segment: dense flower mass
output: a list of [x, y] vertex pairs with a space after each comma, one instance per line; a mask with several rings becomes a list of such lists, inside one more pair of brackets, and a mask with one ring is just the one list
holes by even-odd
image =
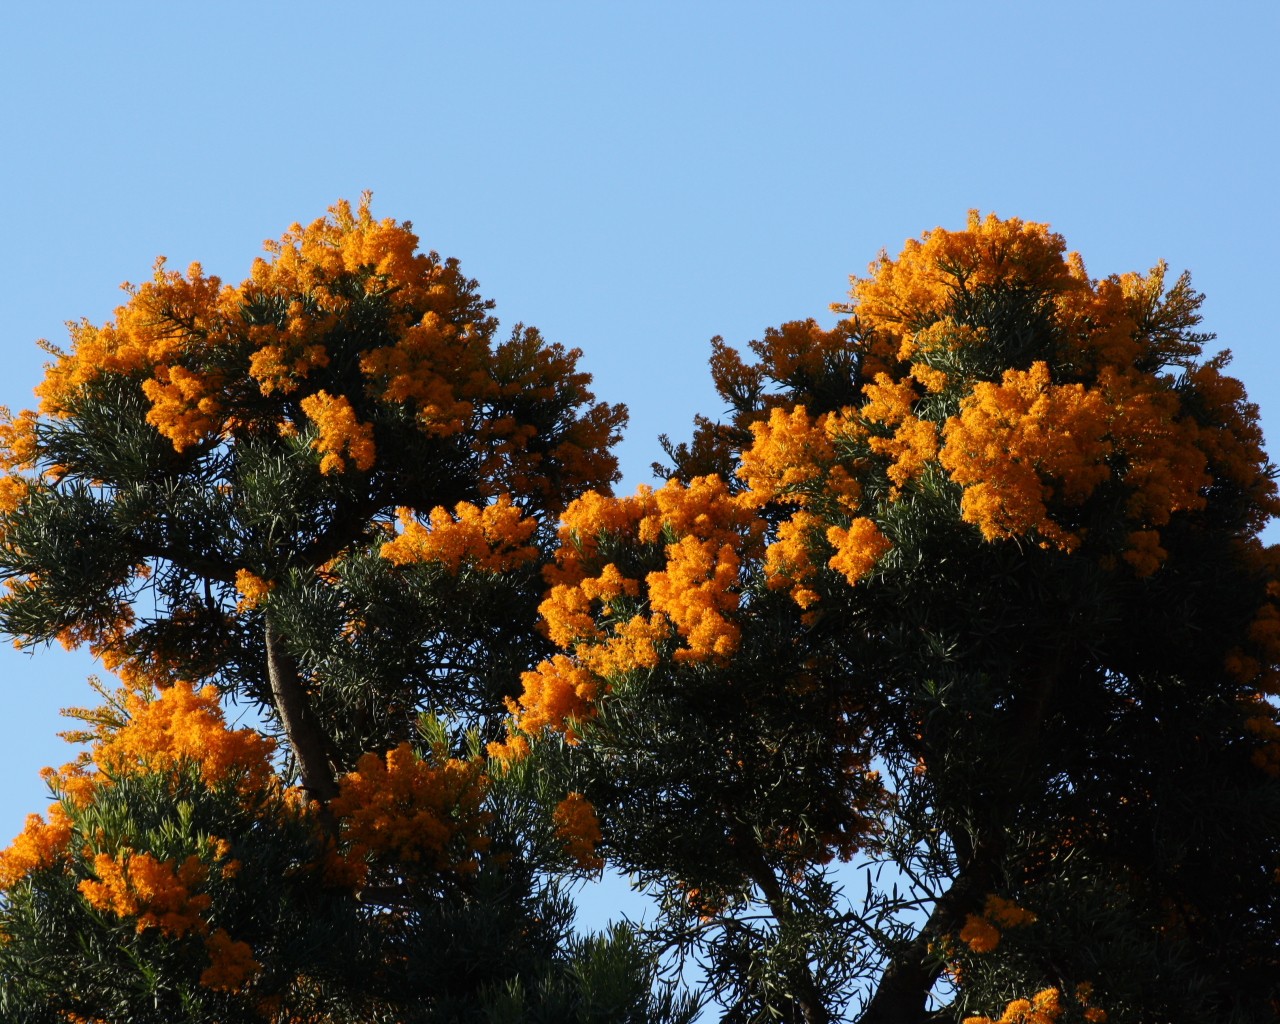
[[377, 860], [427, 865], [439, 871], [473, 872], [477, 868], [476, 854], [489, 846], [483, 831], [490, 815], [480, 807], [488, 784], [480, 760], [440, 759], [423, 760], [406, 741], [383, 756], [367, 752], [358, 762], [357, 769], [340, 779], [340, 795], [330, 803], [330, 810], [341, 823], [344, 839], [355, 847], [349, 859], [359, 859], [367, 853]]
[[276, 743], [251, 728], [228, 730], [215, 688], [211, 686], [196, 691], [188, 684], [178, 683], [151, 700], [133, 692], [125, 697], [128, 722], [102, 739], [93, 749], [93, 759], [108, 776], [149, 772], [170, 772], [188, 764], [197, 766], [206, 785], [213, 786], [233, 783], [246, 792], [265, 790], [273, 774], [270, 761]]
[[366, 472], [374, 466], [376, 452], [373, 425], [359, 421], [349, 399], [344, 396], [333, 396], [322, 390], [304, 399], [300, 403], [302, 410], [315, 425], [319, 435], [312, 445], [324, 455], [319, 468], [322, 473], [342, 472], [346, 466], [343, 453], [352, 460], [359, 471]]
[[40, 814], [27, 815], [24, 830], [14, 840], [11, 846], [0, 852], [0, 890], [8, 890], [34, 871], [54, 865], [64, 856], [72, 838], [73, 825], [61, 803], [50, 805], [48, 823]]
[[501, 572], [527, 563], [537, 558], [537, 549], [528, 542], [537, 529], [536, 519], [524, 516], [507, 495], [501, 495], [496, 502], [481, 508], [467, 502], [458, 503], [453, 516], [443, 507], [434, 508], [429, 515], [429, 528], [420, 523], [407, 507], [398, 510], [403, 532], [380, 547], [382, 556], [398, 565], [420, 562], [438, 562], [456, 574], [464, 561], [491, 572]]
[[208, 868], [194, 854], [180, 864], [158, 861], [152, 854], [125, 849], [116, 856], [106, 853], [98, 853], [92, 862], [96, 879], [84, 879], [78, 887], [92, 907], [112, 911], [118, 916], [136, 918], [138, 932], [155, 927], [169, 937], [182, 937], [190, 928], [205, 933], [209, 926], [202, 915], [212, 905], [208, 894], [192, 894], [191, 890], [205, 880]]
[[[579, 353], [544, 343], [535, 330], [519, 328], [509, 343], [490, 346], [496, 323], [455, 261], [416, 251], [418, 240], [408, 224], [372, 218], [367, 193], [356, 211], [344, 201], [306, 227], [293, 225], [239, 286], [226, 285], [194, 263], [184, 276], [158, 261], [151, 281], [128, 287], [130, 300], [101, 328], [84, 320], [71, 326], [71, 348], [60, 352], [38, 389], [41, 416], [69, 419], [107, 377], [134, 380], [150, 405], [146, 420], [181, 452], [266, 431], [290, 435], [309, 424], [323, 474], [374, 470], [388, 428], [398, 433], [393, 445], [404, 444], [400, 426], [405, 414], [425, 436], [443, 440], [465, 434], [496, 494], [504, 490], [552, 507], [589, 485], [607, 485], [616, 475], [616, 460], [607, 452], [625, 418], [625, 409], [596, 405], [574, 412], [591, 399], [588, 376], [575, 369]], [[30, 429], [36, 414], [24, 412], [0, 433], [0, 444], [23, 466], [35, 456]], [[523, 418], [537, 402], [560, 403], [564, 408], [550, 431]]]

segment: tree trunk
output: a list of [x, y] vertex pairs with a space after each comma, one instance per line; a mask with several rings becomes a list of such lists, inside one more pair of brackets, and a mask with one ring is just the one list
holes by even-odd
[[[959, 873], [949, 889], [937, 900], [928, 921], [903, 954], [895, 958], [883, 974], [875, 994], [858, 1024], [926, 1024], [931, 1015], [927, 1009], [928, 997], [942, 970], [939, 961], [930, 962], [930, 946], [948, 935], [960, 931], [968, 914], [981, 912], [987, 895], [996, 890], [1007, 841], [1003, 831], [995, 828], [974, 847], [972, 854], [961, 863]], [[1060, 656], [1043, 668], [1031, 689], [1023, 697], [1015, 713], [1012, 743], [1014, 755], [1008, 777], [1011, 793], [1021, 784], [1031, 761], [1061, 672]]]
[[[761, 854], [753, 836], [740, 833], [736, 839], [741, 851], [741, 860], [751, 878], [762, 892], [773, 916], [782, 925], [788, 924], [793, 917], [790, 904], [775, 875]], [[822, 1000], [807, 963], [802, 962], [790, 980], [795, 989], [795, 998], [804, 1013], [806, 1024], [829, 1024], [830, 1016]]]
[[882, 976], [874, 996], [859, 1020], [859, 1024], [925, 1024], [929, 1019], [928, 996], [942, 971], [941, 963], [930, 959], [930, 946], [962, 928], [967, 914], [981, 911], [987, 894], [995, 888], [996, 876], [1002, 856], [1002, 843], [993, 848], [980, 845], [966, 867], [936, 903], [925, 925], [902, 954], [894, 959]]
[[339, 795], [339, 790], [326, 751], [326, 738], [308, 703], [306, 692], [295, 660], [287, 650], [279, 634], [268, 618], [266, 629], [266, 644], [269, 678], [276, 709], [280, 716], [286, 736], [298, 762], [302, 786], [308, 797], [324, 805]]

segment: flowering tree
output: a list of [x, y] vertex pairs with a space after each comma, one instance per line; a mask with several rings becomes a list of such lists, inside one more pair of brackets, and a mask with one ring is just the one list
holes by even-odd
[[[124, 682], [71, 738], [91, 745], [79, 762], [46, 774], [57, 801], [0, 856], [0, 1000], [20, 1020], [690, 1020], [697, 1008], [653, 983], [655, 958], [697, 958], [728, 1022], [1062, 1024], [1084, 1021], [1275, 1021], [1280, 968], [1280, 578], [1258, 531], [1280, 508], [1253, 407], [1198, 331], [1200, 295], [1164, 269], [1096, 280], [1047, 226], [974, 215], [965, 231], [933, 230], [856, 280], [841, 324], [787, 323], [753, 344], [754, 363], [716, 340], [711, 373], [732, 414], [671, 445], [665, 486], [618, 498], [608, 492], [621, 410], [592, 405], [574, 358], [523, 329], [498, 346], [487, 307], [453, 264], [416, 253], [410, 228], [337, 206], [330, 219], [290, 231], [240, 288], [159, 270], [102, 329], [82, 324], [41, 385], [42, 410], [7, 421], [0, 568], [10, 581], [0, 620], [22, 642], [88, 643]], [[574, 942], [554, 878], [598, 869], [606, 859], [652, 892], [661, 913], [646, 933]], [[223, 700], [256, 702], [270, 726], [263, 732], [226, 726]], [[861, 896], [842, 892], [828, 865], [860, 858]]]
[[[755, 363], [715, 340], [711, 372], [733, 415], [725, 424], [700, 417], [693, 442], [672, 446], [667, 486], [620, 499], [591, 492], [567, 506], [541, 616], [558, 652], [524, 675], [505, 742], [492, 750], [513, 765], [557, 737], [567, 771], [599, 815], [603, 855], [647, 884], [664, 911], [654, 935], [668, 949], [699, 956], [729, 1021], [829, 1021], [850, 1012], [863, 1022], [1274, 1021], [1280, 986], [1280, 735], [1275, 707], [1280, 631], [1275, 555], [1256, 536], [1279, 507], [1256, 416], [1240, 384], [1222, 373], [1227, 354], [1203, 359], [1197, 296], [1185, 275], [1169, 285], [1164, 267], [1096, 281], [1046, 226], [972, 215], [966, 231], [931, 231], [854, 282], [846, 320], [828, 332], [811, 321], [786, 324], [753, 344]], [[868, 863], [864, 897], [844, 898], [823, 865], [858, 854]]]
[[[500, 344], [488, 303], [453, 262], [418, 252], [410, 225], [372, 219], [366, 198], [357, 211], [342, 203], [307, 228], [295, 225], [235, 288], [192, 267], [185, 276], [158, 267], [105, 325], [75, 324], [69, 351], [53, 348], [37, 411], [6, 418], [0, 431], [6, 475], [0, 485], [0, 572], [8, 582], [0, 623], [21, 644], [86, 644], [124, 683], [97, 709], [72, 710], [89, 728], [68, 738], [92, 745], [77, 762], [46, 774], [56, 800], [0, 857], [0, 1002], [6, 1020], [325, 1020], [600, 1019], [601, 1006], [645, 1020], [689, 1019], [690, 1004], [652, 992], [650, 963], [628, 931], [588, 942], [570, 937], [571, 912], [552, 875], [595, 868], [598, 832], [591, 806], [536, 763], [492, 774], [482, 743], [500, 734], [503, 706], [546, 645], [534, 631], [542, 547], [569, 500], [618, 476], [611, 453], [626, 411], [593, 402], [576, 357], [521, 326]], [[225, 700], [258, 707], [265, 730], [227, 728]]]

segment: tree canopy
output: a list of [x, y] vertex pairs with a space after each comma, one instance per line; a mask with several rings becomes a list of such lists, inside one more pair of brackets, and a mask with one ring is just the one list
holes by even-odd
[[[751, 343], [754, 362], [715, 338], [710, 369], [729, 416], [698, 418], [691, 441], [669, 442], [664, 486], [613, 496], [622, 409], [595, 403], [571, 353], [519, 325], [502, 344], [488, 304], [454, 262], [418, 253], [410, 225], [372, 219], [366, 202], [285, 234], [240, 287], [162, 266], [102, 328], [81, 322], [39, 386], [41, 408], [6, 421], [0, 571], [9, 582], [0, 624], [21, 643], [88, 643], [123, 683], [102, 708], [76, 711], [89, 752], [47, 778], [56, 801], [0, 857], [0, 1006], [18, 1021], [692, 1020], [700, 1008], [677, 983], [690, 957], [703, 969], [704, 1012], [731, 1022], [1274, 1022], [1280, 1009], [1280, 579], [1259, 533], [1280, 506], [1254, 407], [1199, 328], [1201, 296], [1164, 267], [1096, 280], [1046, 225], [972, 214], [964, 231], [932, 230], [854, 280], [836, 327], [790, 321]], [[656, 901], [650, 924], [575, 938], [563, 886], [606, 865], [630, 874]], [[227, 728], [226, 700], [260, 707], [263, 729]], [[833, 862], [856, 860], [866, 884], [851, 892]]]

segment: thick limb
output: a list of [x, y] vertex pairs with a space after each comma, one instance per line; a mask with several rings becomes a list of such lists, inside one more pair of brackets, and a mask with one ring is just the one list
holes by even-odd
[[273, 699], [287, 738], [298, 762], [303, 788], [309, 798], [324, 804], [338, 796], [339, 792], [333, 769], [328, 759], [326, 738], [310, 707], [296, 661], [287, 650], [279, 634], [269, 620], [266, 627], [266, 646], [269, 676]]

